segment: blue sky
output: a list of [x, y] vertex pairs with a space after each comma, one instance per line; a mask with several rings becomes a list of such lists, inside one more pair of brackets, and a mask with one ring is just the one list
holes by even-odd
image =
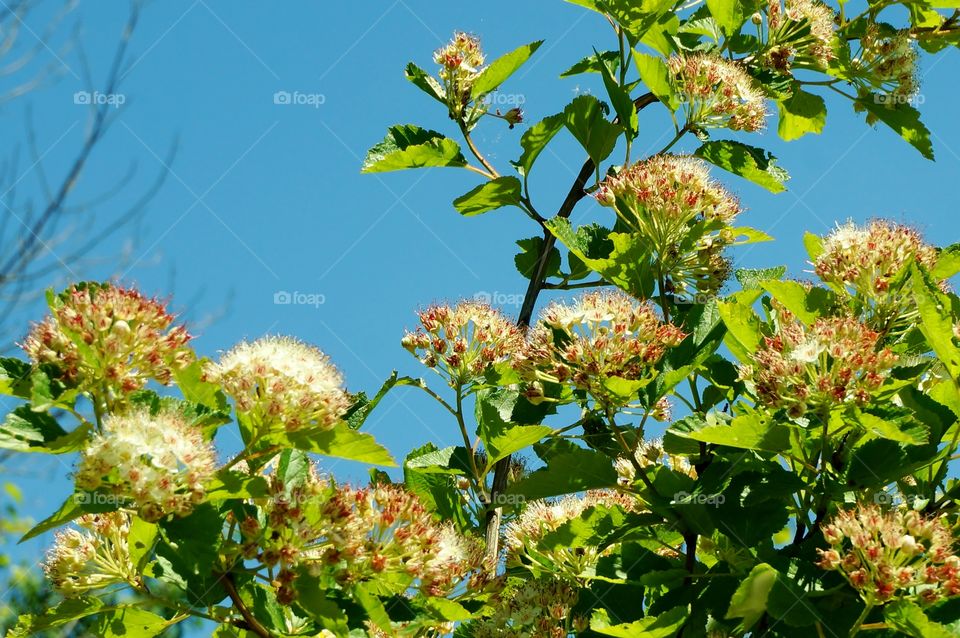
[[[148, 4], [131, 44], [131, 67], [120, 90], [127, 102], [75, 190], [79, 199], [108, 189], [134, 161], [141, 170], [130, 189], [145, 185], [157, 170], [169, 170], [168, 182], [153, 201], [126, 262], [101, 262], [77, 273], [87, 279], [119, 275], [150, 293], [174, 295], [172, 305], [197, 320], [212, 314], [216, 320], [200, 329], [195, 346], [210, 357], [240, 340], [275, 333], [295, 335], [324, 349], [342, 369], [352, 391], [375, 391], [393, 369], [418, 376], [424, 373], [398, 343], [420, 305], [485, 293], [505, 302], [505, 311], [515, 315], [525, 284], [513, 267], [514, 240], [538, 234], [536, 227], [517, 210], [499, 210], [471, 220], [459, 217], [449, 203], [478, 182], [469, 172], [443, 169], [372, 176], [358, 173], [362, 157], [391, 124], [413, 122], [454, 135], [442, 108], [405, 81], [402, 68], [411, 60], [432, 70], [431, 53], [457, 28], [480, 34], [490, 58], [531, 40], [546, 40], [534, 58], [503, 90], [522, 97], [528, 122], [557, 112], [580, 92], [601, 93], [595, 77], [558, 80], [558, 75], [579, 59], [611, 44], [609, 28], [599, 16], [558, 0], [445, 3], [428, 0], [356, 0], [351, 3], [291, 1], [270, 4], [241, 0], [168, 0]], [[837, 220], [888, 217], [916, 225], [938, 245], [960, 241], [955, 192], [960, 170], [960, 134], [955, 124], [957, 50], [923, 59], [922, 109], [939, 161], [930, 163], [886, 128], [868, 128], [847, 103], [825, 94], [831, 114], [824, 134], [785, 144], [770, 130], [751, 141], [772, 151], [792, 176], [788, 192], [775, 196], [732, 176], [717, 174], [747, 206], [741, 221], [776, 236], [776, 242], [738, 250], [737, 267], [787, 265], [792, 276], [803, 277], [802, 231], [826, 232]], [[26, 106], [30, 104], [49, 175], [58, 177], [80, 139], [87, 111], [73, 101], [74, 92], [86, 90], [77, 56], [52, 42], [39, 52], [40, 62], [60, 67], [59, 81], [0, 108], [5, 130], [20, 133]], [[367, 427], [399, 457], [429, 439], [440, 445], [456, 443], [456, 428], [422, 397], [403, 389], [388, 397]], [[126, 14], [126, 2], [83, 3], [74, 18], [82, 22], [81, 38], [97, 81], [103, 77]], [[540, 211], [556, 210], [584, 154], [565, 136], [557, 139], [535, 167], [531, 186]], [[68, 490], [65, 465], [14, 459], [10, 468], [26, 475], [24, 512], [40, 519], [57, 507]], [[503, 173], [517, 156], [522, 126], [512, 131], [493, 119], [480, 127], [475, 139]], [[641, 119], [640, 151], [660, 148], [671, 135], [665, 116], [648, 108]], [[277, 305], [273, 298], [280, 291], [313, 295], [319, 305]], [[572, 218], [581, 224], [610, 214], [585, 201]], [[327, 467], [342, 477], [363, 480], [364, 467], [342, 464]], [[29, 18], [23, 38], [43, 37], [44, 13]], [[24, 323], [44, 312], [37, 304], [10, 309]], [[303, 104], [274, 104], [278, 92], [298, 93]], [[97, 248], [101, 255], [116, 255], [126, 237]], [[178, 156], [164, 167], [167, 148], [179, 139]], [[21, 188], [37, 190], [36, 175], [23, 175]], [[105, 218], [131, 199], [106, 204]], [[692, 152], [698, 143], [692, 138], [676, 148]], [[234, 434], [222, 434], [224, 449], [232, 449]], [[39, 550], [46, 538], [26, 548]]]

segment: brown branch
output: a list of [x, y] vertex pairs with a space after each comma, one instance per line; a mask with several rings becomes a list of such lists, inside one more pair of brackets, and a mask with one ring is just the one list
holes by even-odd
[[[506, 489], [511, 459], [510, 455], [496, 462], [485, 524], [486, 550], [487, 561], [495, 566], [499, 550], [499, 542], [501, 510], [497, 505], [497, 497]], [[516, 323], [523, 328], [529, 326], [537, 300], [546, 280], [546, 270], [551, 252], [556, 243], [556, 237], [545, 226], [542, 247], [534, 271], [531, 276]], [[586, 196], [585, 186], [597, 168], [593, 160], [587, 158], [554, 218], [561, 219], [569, 218], [578, 202]], [[651, 93], [647, 93], [633, 101], [637, 112], [658, 101], [657, 97]]]
[[255, 616], [251, 613], [242, 600], [232, 580], [232, 576], [229, 572], [222, 575], [221, 580], [229, 597], [241, 615], [249, 626], [249, 630], [256, 634], [262, 638], [273, 638], [273, 634], [258, 621]]

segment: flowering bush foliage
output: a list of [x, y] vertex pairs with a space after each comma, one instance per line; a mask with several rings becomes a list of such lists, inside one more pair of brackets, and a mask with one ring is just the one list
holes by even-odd
[[[74, 492], [25, 538], [58, 529], [43, 566], [64, 602], [40, 616], [24, 616], [10, 635], [18, 638], [94, 617], [100, 635], [154, 636], [192, 616], [211, 622], [216, 638], [434, 636], [838, 637], [865, 634], [935, 638], [960, 634], [959, 482], [951, 476], [960, 446], [960, 302], [949, 282], [960, 270], [960, 247], [935, 247], [908, 226], [880, 220], [803, 238], [812, 268], [803, 282], [785, 278], [786, 268], [734, 269], [735, 247], [772, 238], [755, 229], [734, 226], [741, 211], [736, 182], [720, 184], [714, 167], [779, 193], [788, 174], [768, 152], [739, 141], [767, 126], [776, 106], [778, 134], [788, 141], [823, 129], [827, 104], [817, 91], [835, 92], [932, 159], [930, 136], [914, 106], [919, 55], [960, 43], [960, 12], [911, 1], [871, 4], [861, 13], [811, 0], [668, 2], [576, 0], [612, 25], [615, 45], [576, 62], [564, 76], [593, 73], [605, 97], [585, 94], [524, 130], [515, 175], [502, 175], [471, 136], [489, 117], [512, 129], [525, 121], [520, 109], [499, 113], [490, 98], [538, 49], [537, 41], [489, 61], [477, 36], [461, 32], [433, 54], [436, 74], [408, 64], [406, 78], [436, 101], [469, 152], [450, 136], [412, 124], [394, 126], [365, 159], [365, 173], [427, 167], [459, 167], [484, 180], [453, 203], [466, 216], [514, 206], [536, 225], [538, 235], [520, 240], [516, 264], [529, 285], [517, 318], [477, 301], [432, 305], [418, 312], [418, 326], [397, 340], [430, 374], [425, 379], [392, 375], [375, 394], [351, 393], [336, 366], [319, 349], [288, 337], [268, 337], [240, 344], [213, 362], [194, 353], [187, 332], [159, 301], [117, 284], [79, 283], [48, 297], [51, 315], [34, 325], [22, 344], [28, 360], [0, 359], [0, 392], [22, 402], [0, 426], [0, 447], [24, 453], [75, 454]], [[463, 441], [442, 449], [429, 442], [407, 454], [397, 474], [373, 469], [369, 485], [344, 485], [327, 473], [331, 456], [392, 468], [398, 464], [362, 427], [386, 392], [424, 391]], [[587, 160], [555, 215], [543, 216], [531, 196], [530, 177], [538, 156], [563, 130], [582, 147]], [[640, 117], [649, 107], [664, 109], [675, 124], [673, 140], [652, 156], [635, 157]], [[569, 219], [578, 203], [595, 201], [598, 223], [575, 227]], [[226, 430], [243, 444], [229, 459], [215, 445]], [[700, 139], [692, 154], [670, 154], [677, 142]], [[544, 289], [564, 295], [535, 313]]]

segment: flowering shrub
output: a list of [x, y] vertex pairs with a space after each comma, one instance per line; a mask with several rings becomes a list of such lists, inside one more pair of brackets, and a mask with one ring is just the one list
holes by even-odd
[[[935, 248], [909, 227], [882, 220], [803, 238], [812, 270], [790, 280], [784, 268], [734, 269], [736, 246], [773, 239], [761, 231], [734, 225], [742, 211], [735, 179], [719, 182], [717, 168], [774, 192], [784, 191], [787, 173], [768, 152], [741, 141], [771, 122], [786, 141], [823, 130], [827, 102], [815, 92], [831, 90], [932, 158], [930, 138], [914, 105], [919, 54], [957, 44], [960, 13], [914, 2], [829, 6], [813, 0], [777, 0], [755, 5], [719, 0], [703, 4], [577, 0], [614, 28], [614, 45], [574, 64], [564, 75], [594, 73], [604, 99], [587, 93], [523, 131], [515, 176], [485, 157], [472, 135], [483, 122], [515, 128], [524, 114], [492, 110], [490, 97], [537, 52], [537, 41], [488, 61], [477, 36], [459, 32], [433, 55], [436, 75], [408, 64], [406, 78], [441, 105], [438, 115], [464, 143], [414, 124], [393, 126], [362, 164], [368, 173], [427, 167], [460, 167], [482, 181], [453, 203], [467, 217], [513, 206], [535, 225], [537, 236], [521, 239], [515, 265], [529, 283], [517, 317], [476, 301], [428, 306], [400, 341], [428, 378], [392, 375], [376, 393], [352, 392], [323, 351], [289, 337], [268, 337], [238, 345], [213, 361], [199, 356], [163, 303], [115, 283], [79, 283], [48, 297], [50, 312], [22, 341], [28, 360], [0, 359], [0, 392], [21, 402], [0, 426], [0, 447], [19, 452], [72, 455], [74, 492], [24, 538], [57, 530], [43, 569], [64, 601], [40, 616], [23, 616], [10, 636], [19, 638], [95, 617], [101, 635], [156, 636], [191, 616], [210, 622], [217, 638], [436, 636], [834, 637], [864, 635], [937, 638], [960, 633], [959, 483], [953, 477], [960, 446], [960, 301], [949, 282], [960, 270], [960, 247]], [[423, 444], [398, 463], [363, 427], [385, 393], [423, 391], [459, 435], [457, 446]], [[564, 130], [588, 158], [555, 214], [545, 217], [529, 191], [537, 159]], [[636, 157], [641, 118], [649, 108], [663, 109], [674, 124], [672, 139], [655, 154]], [[372, 464], [369, 485], [344, 485], [328, 474], [330, 457]], [[596, 203], [597, 223], [576, 227], [570, 220], [579, 202]], [[681, 155], [668, 151], [695, 136], [699, 146]], [[563, 297], [535, 312], [544, 289]], [[242, 443], [230, 457], [214, 445], [225, 440]]]

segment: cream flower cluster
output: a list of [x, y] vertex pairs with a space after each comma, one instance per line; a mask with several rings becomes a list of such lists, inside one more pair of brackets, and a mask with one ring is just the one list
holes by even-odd
[[67, 597], [76, 597], [93, 590], [116, 584], [128, 584], [139, 586], [139, 574], [129, 555], [128, 539], [130, 519], [128, 514], [121, 512], [111, 512], [102, 514], [88, 514], [80, 517], [74, 522], [80, 529], [71, 527], [63, 529], [56, 534], [54, 546], [47, 553], [43, 566], [44, 572], [56, 591]]
[[434, 62], [440, 66], [439, 75], [443, 82], [451, 117], [458, 118], [462, 116], [471, 99], [471, 89], [485, 62], [485, 57], [478, 37], [462, 32], [455, 32], [451, 41], [434, 53]]
[[97, 398], [111, 405], [117, 398], [144, 387], [150, 379], [168, 385], [175, 371], [184, 367], [195, 359], [187, 345], [191, 337], [183, 326], [173, 326], [174, 318], [158, 300], [147, 298], [137, 291], [110, 284], [85, 283], [72, 286], [55, 298], [51, 315], [34, 326], [21, 347], [35, 363], [49, 363], [57, 365], [67, 379], [85, 391], [108, 394]]
[[203, 440], [200, 430], [192, 426], [176, 413], [164, 412], [154, 415], [146, 411], [136, 411], [121, 415], [110, 415], [104, 420], [102, 432], [95, 434], [82, 453], [75, 476], [77, 488], [90, 491], [102, 489], [120, 498], [131, 499], [144, 520], [157, 521], [169, 514], [184, 516], [205, 498], [205, 487], [216, 470], [216, 458], [212, 447]]
[[[532, 331], [524, 355], [517, 358], [516, 367], [527, 378], [567, 384], [587, 393], [599, 403], [610, 406], [622, 406], [631, 403], [635, 397], [626, 397], [617, 391], [616, 380], [645, 382], [652, 379], [655, 374], [654, 367], [669, 349], [678, 345], [686, 335], [673, 324], [662, 322], [652, 305], [634, 300], [623, 292], [588, 292], [572, 304], [554, 303], [542, 311], [539, 325]], [[537, 383], [533, 381], [527, 395], [536, 401]]]
[[631, 486], [636, 479], [637, 467], [644, 468], [655, 466], [666, 466], [679, 473], [685, 474], [693, 479], [697, 478], [696, 470], [685, 457], [668, 454], [664, 451], [662, 439], [656, 438], [648, 440], [641, 441], [634, 451], [633, 458], [625, 457], [617, 457], [614, 466], [618, 475], [618, 483], [624, 486]]
[[852, 222], [837, 227], [823, 242], [823, 251], [813, 263], [816, 274], [825, 282], [853, 296], [860, 304], [858, 311], [866, 316], [866, 321], [876, 328], [888, 332], [895, 327], [908, 327], [916, 316], [916, 306], [910, 291], [904, 289], [905, 276], [912, 263], [929, 270], [937, 264], [938, 251], [924, 241], [920, 233], [909, 227], [884, 220], [875, 220], [864, 226], [858, 226]]
[[764, 339], [751, 364], [741, 366], [740, 378], [752, 381], [759, 401], [770, 408], [785, 408], [792, 417], [797, 418], [810, 411], [850, 402], [860, 405], [868, 403], [873, 393], [882, 385], [897, 362], [897, 356], [887, 348], [879, 347], [879, 334], [853, 318], [821, 318], [807, 328], [781, 307], [777, 307], [780, 315], [775, 334]]
[[237, 411], [248, 419], [255, 430], [262, 433], [275, 429], [290, 431], [312, 428], [325, 430], [334, 427], [351, 405], [351, 399], [344, 389], [342, 376], [325, 354], [318, 349], [291, 338], [270, 336], [248, 343], [241, 343], [224, 355], [218, 363], [209, 365], [205, 372], [209, 380], [220, 385], [225, 393], [235, 401]]
[[543, 577], [536, 579], [508, 583], [490, 602], [494, 612], [490, 617], [469, 624], [470, 635], [474, 638], [564, 638], [574, 631], [586, 631], [588, 623], [585, 617], [569, 618], [579, 596], [577, 588], [565, 580]]
[[890, 98], [891, 103], [907, 102], [913, 98], [919, 89], [919, 77], [917, 68], [919, 59], [914, 36], [906, 29], [890, 33], [882, 32], [879, 26], [870, 21], [860, 41], [861, 47], [860, 56], [854, 60], [855, 67], [863, 78]]
[[535, 571], [542, 570], [575, 578], [596, 565], [597, 560], [605, 553], [595, 547], [542, 547], [541, 542], [552, 532], [569, 522], [582, 516], [591, 507], [620, 507], [629, 512], [637, 507], [633, 497], [611, 490], [594, 490], [586, 492], [583, 496], [571, 495], [555, 500], [538, 499], [527, 503], [522, 513], [506, 526], [504, 534], [507, 567], [525, 566], [533, 562]]
[[448, 380], [452, 387], [466, 385], [481, 378], [491, 366], [507, 361], [523, 347], [524, 338], [520, 329], [500, 312], [483, 303], [475, 301], [463, 301], [453, 307], [442, 305], [432, 306], [418, 313], [421, 326], [414, 332], [408, 332], [402, 339], [402, 345], [425, 365], [434, 369]]
[[945, 598], [960, 595], [960, 558], [956, 555], [950, 530], [942, 519], [925, 517], [913, 510], [900, 509], [886, 512], [873, 505], [840, 512], [822, 531], [830, 549], [820, 550], [819, 567], [839, 571], [868, 604], [879, 604], [895, 598], [915, 599], [926, 604], [933, 604]]
[[766, 59], [773, 68], [782, 71], [789, 71], [793, 59], [798, 56], [808, 58], [818, 67], [825, 68], [836, 55], [834, 50], [835, 36], [835, 13], [831, 8], [815, 0], [768, 0], [767, 9], [770, 47], [766, 53]]
[[729, 276], [729, 263], [723, 252], [735, 239], [728, 227], [742, 210], [736, 198], [711, 178], [706, 163], [691, 156], [659, 155], [637, 163], [618, 174], [605, 179], [594, 196], [601, 204], [614, 208], [622, 221], [651, 248], [658, 270], [669, 279], [670, 293], [715, 293]]
[[670, 57], [668, 67], [676, 90], [686, 110], [686, 124], [693, 129], [718, 128], [752, 132], [762, 130], [768, 113], [764, 94], [755, 84], [753, 80], [739, 63], [728, 60], [717, 54], [694, 53]]
[[438, 523], [415, 495], [396, 485], [380, 485], [364, 489], [339, 486], [312, 471], [305, 481], [288, 486], [275, 476], [271, 477], [271, 496], [260, 504], [266, 522], [262, 525], [252, 517], [241, 523], [244, 556], [277, 570], [274, 582], [279, 600], [289, 603], [296, 598], [295, 582], [299, 565], [316, 575], [327, 574], [344, 586], [368, 579], [380, 579], [400, 593], [413, 586], [427, 596], [445, 596], [471, 576], [482, 560], [482, 550], [476, 542], [457, 533], [451, 525]]

